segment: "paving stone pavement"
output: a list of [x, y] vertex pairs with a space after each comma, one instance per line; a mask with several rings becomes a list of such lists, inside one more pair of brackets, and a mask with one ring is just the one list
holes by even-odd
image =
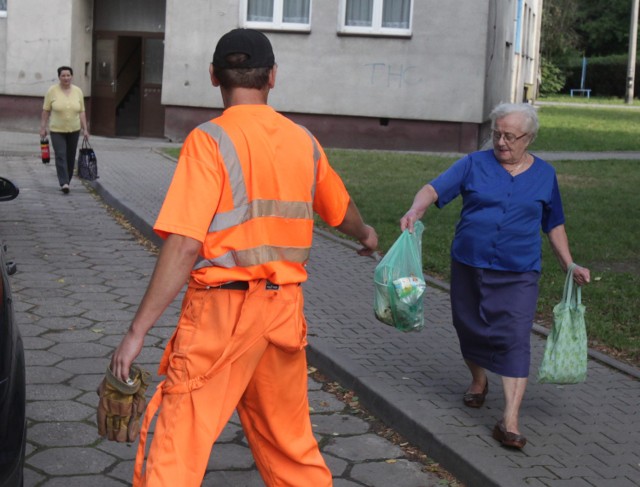
[[[491, 437], [491, 429], [500, 414], [503, 400], [499, 378], [490, 376], [490, 393], [482, 410], [464, 408], [461, 397], [469, 382], [451, 323], [447, 293], [437, 281], [428, 287], [425, 305], [426, 326], [422, 332], [403, 334], [374, 320], [372, 306], [374, 260], [356, 256], [353, 244], [318, 231], [309, 265], [310, 280], [304, 285], [310, 337], [309, 360], [324, 373], [356, 391], [363, 405], [470, 486], [640, 486], [640, 370], [625, 368], [627, 374], [591, 359], [587, 383], [571, 386], [542, 385], [531, 379], [522, 410], [523, 433], [530, 441], [522, 452], [505, 451]], [[21, 185], [20, 199], [0, 205], [0, 232], [9, 245], [9, 256], [18, 262], [19, 272], [12, 279], [18, 316], [27, 346], [29, 417], [28, 485], [124, 485], [130, 476], [134, 447], [99, 441], [94, 430], [95, 389], [108, 357], [129, 323], [156, 260], [106, 214], [84, 186], [74, 180], [70, 196], [63, 196], [56, 187], [53, 167], [38, 163], [35, 135], [0, 133], [2, 173]], [[313, 420], [338, 486], [437, 485], [437, 479], [421, 477], [416, 464], [401, 459], [396, 447], [372, 435], [358, 420], [345, 415], [340, 405], [311, 381], [310, 394], [316, 410]], [[157, 152], [164, 142], [143, 139], [128, 140], [93, 137], [91, 141], [98, 156], [100, 179], [92, 185], [108, 204], [117, 208], [147, 236], [176, 164]], [[214, 451], [204, 485], [261, 485], [235, 421]], [[154, 370], [175, 321], [178, 306], [175, 302], [150, 335], [140, 360]], [[533, 336], [532, 377], [540, 361], [545, 340]], [[321, 434], [336, 427], [323, 425], [325, 421], [340, 423], [336, 436]], [[400, 459], [394, 463], [383, 462], [396, 456]]]
[[[20, 154], [19, 147], [7, 152], [5, 144], [5, 153], [0, 155], [0, 174], [13, 180], [20, 188], [20, 198], [0, 206], [0, 234], [8, 246], [8, 256], [18, 264], [18, 272], [11, 279], [16, 315], [26, 348], [28, 439], [25, 486], [59, 487], [105, 487], [130, 485], [137, 442], [132, 445], [109, 442], [98, 437], [95, 424], [96, 390], [112, 352], [131, 321], [152, 271], [156, 257], [148, 251], [106, 211], [105, 205], [86, 187], [75, 179], [70, 194], [65, 196], [58, 189], [53, 165], [44, 166], [35, 155]], [[369, 486], [429, 487], [439, 485], [440, 478], [416, 461], [411, 461], [400, 447], [375, 433], [370, 423], [354, 414], [346, 404], [321, 388], [321, 383], [310, 378], [309, 394], [313, 426], [324, 456], [334, 476], [336, 487]], [[238, 418], [235, 414], [214, 447], [202, 486], [252, 487], [264, 485], [257, 471]], [[174, 327], [179, 311], [179, 297], [149, 334], [139, 361], [147, 370], [156, 370], [164, 346]], [[144, 200], [158, 203], [162, 198], [163, 187], [155, 196]], [[151, 392], [160, 378], [154, 377]]]

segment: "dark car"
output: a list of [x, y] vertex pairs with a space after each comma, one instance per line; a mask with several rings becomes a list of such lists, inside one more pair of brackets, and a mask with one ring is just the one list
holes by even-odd
[[[5, 257], [6, 246], [0, 239], [0, 404], [0, 487], [19, 487], [23, 485], [23, 474], [26, 440], [26, 427], [25, 404], [26, 399], [25, 362], [23, 344], [14, 315], [11, 292], [9, 285], [9, 275], [16, 273], [16, 265]], [[0, 177], [0, 201], [8, 201], [17, 197], [19, 190], [11, 181]]]

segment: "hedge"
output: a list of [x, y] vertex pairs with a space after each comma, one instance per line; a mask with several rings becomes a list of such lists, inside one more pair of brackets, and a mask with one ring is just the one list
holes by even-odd
[[[585, 89], [591, 89], [591, 95], [607, 97], [615, 97], [624, 98], [626, 95], [627, 83], [628, 55], [610, 55], [612, 56], [588, 58], [585, 79]], [[576, 89], [580, 87], [582, 72], [582, 59], [577, 59], [564, 68], [567, 76], [566, 82], [564, 86], [564, 91], [569, 92], [570, 89]], [[640, 55], [636, 61], [636, 65], [634, 81], [634, 98], [640, 96]]]

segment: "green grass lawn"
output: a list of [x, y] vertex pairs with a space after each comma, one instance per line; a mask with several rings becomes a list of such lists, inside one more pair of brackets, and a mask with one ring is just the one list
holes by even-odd
[[576, 93], [573, 97], [570, 93], [566, 94], [546, 95], [539, 97], [537, 101], [544, 102], [571, 103], [575, 104], [598, 105], [609, 105], [632, 106], [640, 107], [640, 100], [637, 92], [631, 104], [625, 103], [624, 99], [611, 96], [592, 96], [589, 98]]
[[[593, 282], [583, 290], [583, 300], [587, 309], [586, 321], [592, 346], [604, 346], [612, 353], [640, 365], [640, 228], [638, 224], [640, 220], [640, 161], [555, 161], [567, 219], [566, 225], [574, 258], [578, 263], [591, 268]], [[379, 233], [381, 251], [385, 252], [399, 235], [399, 219], [409, 207], [417, 190], [454, 162], [451, 157], [379, 151], [326, 150], [331, 163], [341, 175], [367, 222], [373, 225]], [[532, 151], [589, 151], [640, 150], [640, 110], [622, 108], [563, 106], [541, 106], [539, 112], [541, 127], [539, 136], [532, 147]], [[448, 281], [449, 273], [449, 250], [461, 204], [458, 199], [441, 210], [431, 208], [424, 217], [423, 262], [426, 273]], [[539, 321], [549, 324], [553, 307], [561, 298], [564, 278], [545, 238], [543, 249], [543, 274], [540, 282]], [[170, 152], [177, 158], [179, 148]]]
[[[563, 198], [572, 253], [576, 262], [592, 269], [593, 282], [583, 290], [583, 301], [587, 308], [587, 322], [592, 346], [605, 346], [636, 363], [640, 362], [640, 231], [636, 224], [640, 219], [640, 198], [637, 192], [640, 182], [640, 161], [564, 161], [555, 163]], [[328, 155], [335, 169], [339, 172], [366, 220], [376, 228], [379, 234], [381, 251], [386, 251], [399, 235], [399, 219], [409, 207], [417, 190], [454, 161], [450, 158], [402, 153], [328, 150]], [[459, 199], [442, 209], [430, 208], [423, 219], [425, 226], [423, 241], [423, 264], [426, 273], [447, 280], [449, 276], [449, 249], [461, 206]], [[545, 237], [543, 249], [543, 275], [540, 282], [539, 321], [549, 325], [552, 315], [552, 308], [561, 299], [564, 277]]]
[[532, 150], [566, 151], [640, 151], [640, 109], [599, 107], [557, 106], [541, 106], [539, 110], [540, 128], [538, 136], [531, 147]]
[[640, 107], [640, 99], [637, 98], [637, 92], [631, 104], [626, 104], [623, 98], [612, 97], [592, 96], [589, 98], [576, 94], [572, 97], [568, 94], [560, 94], [540, 96], [537, 101], [544, 102], [554, 102], [578, 104], [599, 105], [608, 105], [633, 106]]

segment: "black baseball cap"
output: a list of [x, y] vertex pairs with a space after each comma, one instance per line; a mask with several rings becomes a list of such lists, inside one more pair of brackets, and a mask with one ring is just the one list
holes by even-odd
[[[251, 29], [238, 28], [231, 31], [222, 36], [218, 42], [213, 55], [213, 65], [218, 68], [251, 68], [272, 67], [275, 63], [275, 58], [270, 41], [264, 34], [258, 31]], [[239, 64], [230, 65], [226, 59], [228, 55], [239, 53], [245, 54], [248, 56], [246, 60]]]

